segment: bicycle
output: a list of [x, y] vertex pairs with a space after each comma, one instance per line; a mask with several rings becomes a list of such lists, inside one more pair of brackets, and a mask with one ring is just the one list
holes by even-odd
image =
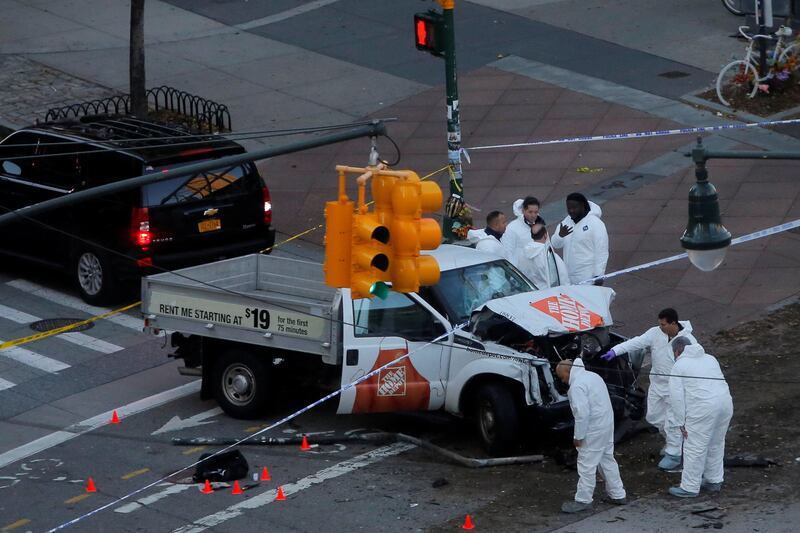
[[740, 3], [735, 0], [722, 0], [722, 3], [727, 10], [731, 13], [738, 16], [744, 16], [745, 14], [744, 10], [741, 9]]
[[[769, 80], [776, 76], [781, 76], [783, 72], [793, 73], [800, 58], [800, 45], [796, 42], [786, 45], [783, 40], [793, 34], [790, 27], [781, 26], [771, 35], [764, 35], [756, 34], [751, 36], [746, 33], [748, 26], [739, 26], [739, 33], [749, 41], [744, 59], [734, 60], [722, 68], [716, 80], [716, 92], [719, 100], [722, 104], [731, 107], [731, 102], [746, 97], [751, 98], [755, 96], [760, 84]], [[773, 40], [777, 37], [777, 41], [768, 59], [769, 71], [764, 77], [758, 76], [758, 65], [757, 54], [753, 53], [756, 40], [763, 37]]]

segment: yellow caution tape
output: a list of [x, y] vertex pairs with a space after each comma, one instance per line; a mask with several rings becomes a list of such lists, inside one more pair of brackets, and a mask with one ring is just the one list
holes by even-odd
[[56, 328], [30, 336], [4, 342], [0, 346], [0, 350], [28, 343], [70, 331], [75, 328], [88, 324], [131, 309], [141, 304], [141, 300], [128, 305], [97, 316], [91, 317], [82, 321], [62, 327]]
[[[140, 305], [142, 301], [138, 301], [124, 307], [65, 326], [53, 329], [33, 335], [0, 343], [0, 350], [9, 348], [25, 344], [67, 332], [71, 330], [128, 310]], [[324, 227], [324, 224], [320, 224], [290, 237], [261, 251], [260, 253], [266, 253], [279, 246], [292, 241], [312, 232]], [[451, 167], [448, 165], [430, 173], [420, 179], [422, 180], [427, 179]]]

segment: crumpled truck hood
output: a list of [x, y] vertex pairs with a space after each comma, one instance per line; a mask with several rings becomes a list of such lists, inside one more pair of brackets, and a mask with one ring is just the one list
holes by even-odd
[[613, 324], [610, 307], [616, 292], [608, 287], [590, 286], [562, 286], [490, 300], [474, 312], [481, 312], [487, 309], [505, 318], [523, 328], [535, 336], [586, 331], [602, 326], [609, 326]]

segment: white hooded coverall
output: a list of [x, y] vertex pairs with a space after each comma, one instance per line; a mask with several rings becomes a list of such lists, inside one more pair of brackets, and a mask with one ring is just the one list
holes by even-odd
[[[723, 467], [725, 438], [733, 413], [732, 398], [717, 359], [706, 353], [700, 345], [694, 344], [685, 347], [683, 352], [674, 364], [669, 382], [672, 415], [676, 424], [685, 428], [687, 436], [684, 446], [684, 462], [680, 487], [687, 492], [698, 493], [703, 480], [709, 483], [723, 483]], [[696, 376], [716, 379], [699, 379], [679, 376]]]
[[525, 221], [522, 208], [523, 203], [523, 199], [517, 199], [513, 205], [513, 212], [517, 217], [507, 225], [502, 237], [501, 241], [507, 252], [507, 258], [516, 266], [518, 266], [515, 261], [520, 250], [527, 244], [533, 241], [531, 234], [531, 226]]
[[[576, 224], [569, 216], [565, 217], [553, 233], [551, 240], [553, 247], [558, 249], [563, 248], [563, 258], [569, 272], [571, 284], [577, 284], [595, 277], [605, 274], [609, 253], [609, 246], [608, 235], [605, 225], [601, 219], [602, 211], [597, 204], [589, 202], [590, 212]], [[562, 225], [573, 229], [572, 233], [563, 238], [558, 235]]]
[[[682, 437], [680, 430], [680, 424], [676, 424], [672, 419], [670, 411], [670, 375], [673, 371], [673, 366], [675, 362], [672, 348], [670, 344], [671, 339], [656, 325], [641, 335], [629, 339], [617, 345], [613, 349], [618, 356], [626, 353], [649, 348], [651, 356], [650, 384], [647, 397], [647, 409], [646, 418], [647, 422], [658, 428], [666, 442], [665, 453], [674, 456], [681, 456]], [[690, 339], [694, 345], [698, 343], [692, 334], [692, 327], [690, 321], [678, 321], [682, 328], [676, 336], [684, 336]]]
[[502, 258], [508, 258], [507, 251], [499, 239], [486, 233], [485, 229], [473, 229], [468, 231], [467, 238], [470, 243], [474, 243], [476, 250], [495, 255]]
[[566, 265], [559, 255], [555, 252], [549, 242], [545, 243], [530, 241], [518, 254], [515, 264], [520, 271], [539, 289], [571, 284]]
[[577, 469], [580, 474], [574, 501], [591, 504], [596, 482], [596, 472], [599, 467], [605, 480], [607, 494], [613, 499], [623, 499], [626, 495], [614, 455], [614, 417], [607, 386], [598, 374], [586, 370], [581, 359], [574, 359], [570, 374], [568, 396], [574, 419], [574, 439], [583, 441], [578, 450]]

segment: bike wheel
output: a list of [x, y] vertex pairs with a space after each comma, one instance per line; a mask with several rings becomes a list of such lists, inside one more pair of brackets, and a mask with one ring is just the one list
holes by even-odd
[[731, 13], [738, 16], [744, 16], [745, 12], [739, 8], [740, 2], [737, 2], [737, 0], [722, 0], [723, 6]]
[[738, 60], [730, 63], [721, 70], [716, 82], [716, 91], [719, 101], [723, 104], [730, 107], [746, 98], [752, 98], [755, 94], [757, 90], [757, 81], [758, 77], [755, 67], [748, 62], [742, 60]]

